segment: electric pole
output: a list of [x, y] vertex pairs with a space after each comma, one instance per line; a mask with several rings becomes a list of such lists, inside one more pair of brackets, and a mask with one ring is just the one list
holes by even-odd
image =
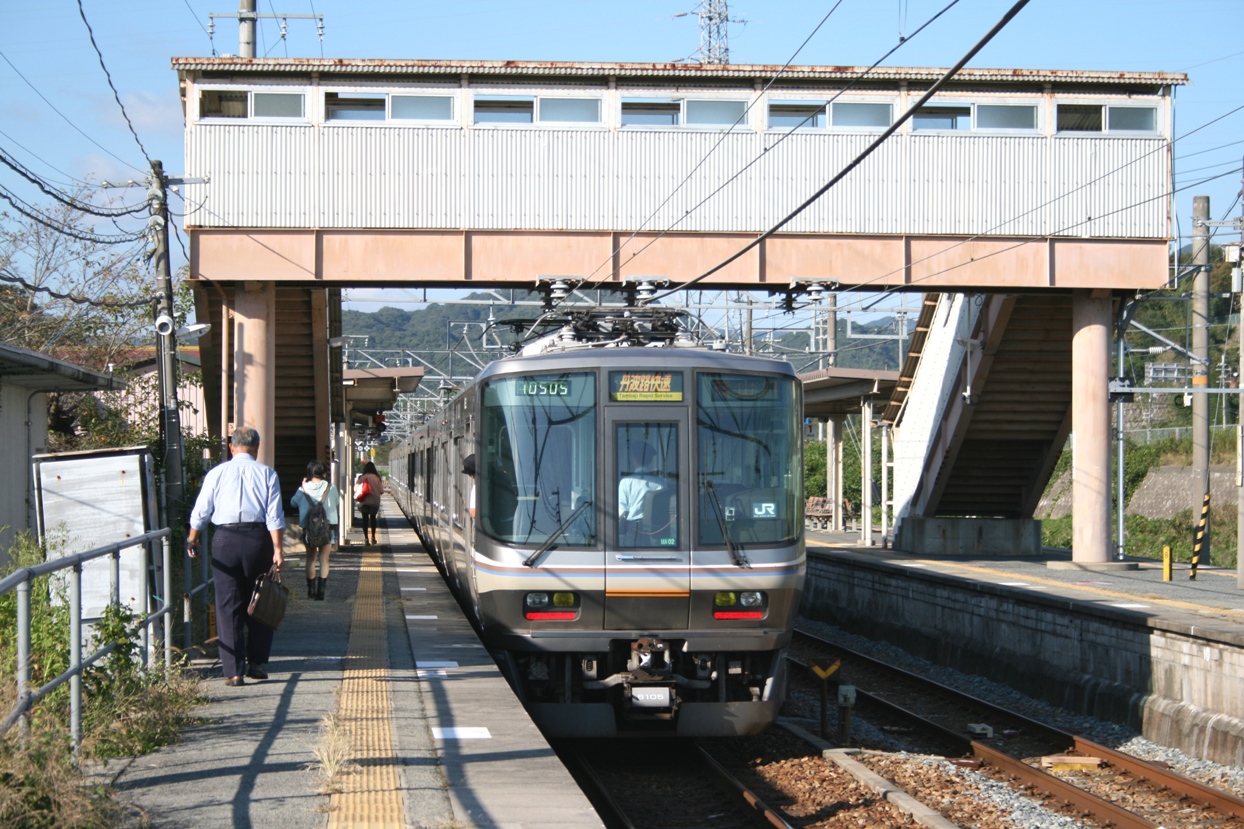
[[167, 182], [161, 160], [152, 160], [149, 193], [155, 242], [155, 254], [157, 308], [156, 321], [158, 370], [163, 451], [164, 508], [169, 527], [181, 522], [185, 485], [183, 462], [183, 449], [177, 393], [177, 364], [174, 307], [169, 261], [167, 191]]
[[235, 13], [209, 14], [208, 38], [214, 37], [216, 17], [236, 18], [239, 23], [239, 58], [256, 58], [256, 21], [262, 18], [281, 20], [280, 35], [281, 39], [286, 39], [288, 27], [286, 22], [290, 19], [312, 19], [316, 21], [319, 38], [322, 43], [324, 31], [323, 16], [316, 14], [267, 14], [257, 13], [256, 0], [239, 0], [239, 10]]
[[1208, 330], [1209, 308], [1209, 276], [1210, 264], [1209, 231], [1210, 201], [1208, 196], [1195, 196], [1193, 206], [1194, 232], [1192, 258], [1195, 273], [1191, 306], [1192, 320], [1192, 364], [1191, 368], [1192, 406], [1193, 459], [1194, 479], [1204, 487], [1194, 496], [1193, 516], [1200, 514], [1205, 498], [1209, 492], [1210, 470], [1209, 443], [1209, 400], [1208, 389], [1209, 343]]

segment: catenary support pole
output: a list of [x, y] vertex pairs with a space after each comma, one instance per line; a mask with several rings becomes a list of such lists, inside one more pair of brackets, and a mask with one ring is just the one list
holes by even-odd
[[861, 498], [861, 541], [864, 546], [873, 546], [872, 495], [872, 446], [873, 424], [873, 398], [867, 395], [862, 398], [861, 421], [861, 481], [862, 485]]

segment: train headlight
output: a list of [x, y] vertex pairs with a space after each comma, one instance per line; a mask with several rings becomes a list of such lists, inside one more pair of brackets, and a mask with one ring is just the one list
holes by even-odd
[[557, 592], [552, 594], [541, 592], [527, 593], [524, 599], [524, 617], [529, 620], [552, 621], [570, 621], [578, 618], [581, 604], [579, 594], [571, 592]]
[[767, 595], [761, 591], [747, 591], [737, 592], [723, 591], [715, 593], [714, 602], [713, 618], [721, 620], [756, 620], [765, 618], [767, 603]]

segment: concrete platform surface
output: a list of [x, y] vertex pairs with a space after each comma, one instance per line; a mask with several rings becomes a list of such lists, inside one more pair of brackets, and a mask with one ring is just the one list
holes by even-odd
[[395, 503], [386, 498], [381, 511], [381, 553], [389, 710], [393, 756], [386, 761], [396, 770], [403, 815], [400, 820], [343, 822], [338, 797], [326, 793], [315, 755], [325, 717], [340, 709], [360, 570], [377, 548], [363, 548], [361, 532], [351, 532], [352, 544], [335, 553], [325, 601], [307, 600], [301, 552], [292, 544], [284, 580], [292, 591], [290, 609], [275, 640], [268, 681], [248, 681], [244, 687], [225, 687], [218, 664], [205, 663], [207, 704], [196, 713], [202, 721], [188, 730], [180, 743], [108, 768], [123, 797], [155, 827], [257, 827], [402, 826], [435, 829], [478, 827], [596, 829], [604, 824], [525, 712], [456, 603]]

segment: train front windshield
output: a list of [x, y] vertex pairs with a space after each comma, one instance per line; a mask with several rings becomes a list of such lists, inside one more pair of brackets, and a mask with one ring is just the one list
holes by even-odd
[[560, 542], [572, 545], [595, 544], [595, 509], [578, 509], [587, 501], [595, 502], [596, 448], [596, 375], [587, 371], [495, 379], [484, 387], [480, 428], [483, 462], [479, 469], [481, 530], [502, 542], [527, 545], [544, 543], [561, 528]]
[[803, 469], [801, 464], [800, 415], [795, 381], [785, 377], [702, 372], [698, 375], [696, 426], [699, 473], [698, 535], [701, 543], [709, 545], [723, 544], [723, 527], [733, 542], [771, 544], [794, 542], [800, 531]]

